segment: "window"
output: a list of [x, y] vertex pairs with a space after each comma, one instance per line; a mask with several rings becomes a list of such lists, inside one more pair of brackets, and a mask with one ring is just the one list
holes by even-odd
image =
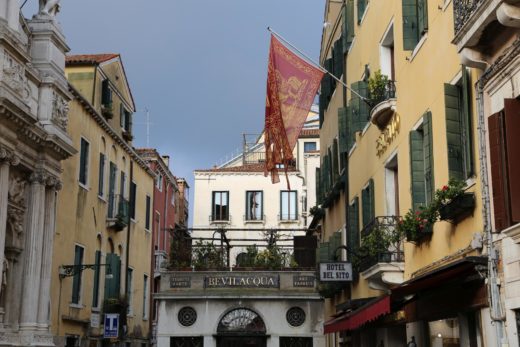
[[129, 200], [130, 206], [130, 217], [135, 220], [136, 216], [135, 214], [136, 210], [137, 187], [136, 183], [132, 182], [131, 181], [130, 190], [130, 202]]
[[129, 133], [131, 132], [131, 113], [125, 109], [125, 108], [122, 102], [120, 105], [120, 125], [123, 130]]
[[89, 156], [89, 142], [88, 142], [83, 138], [81, 138], [80, 149], [80, 160], [79, 177], [79, 181], [82, 185], [87, 186], [88, 178], [88, 172], [89, 166], [88, 168]]
[[127, 280], [128, 282], [126, 286], [126, 296], [128, 305], [127, 310], [127, 314], [132, 314], [133, 310], [132, 309], [132, 295], [133, 275], [133, 269], [129, 268], [127, 270]]
[[316, 142], [304, 142], [304, 151], [305, 153], [313, 151], [316, 151], [317, 147]]
[[374, 183], [373, 179], [370, 179], [368, 184], [362, 191], [362, 215], [363, 227], [367, 226], [375, 217], [375, 212], [374, 189]]
[[366, 0], [357, 0], [357, 21], [358, 25], [361, 24], [362, 19], [366, 9], [368, 1]]
[[220, 220], [225, 221], [229, 220], [229, 192], [225, 191], [214, 191], [212, 195], [212, 221], [218, 221]]
[[280, 220], [296, 220], [298, 216], [297, 215], [297, 191], [280, 191]]
[[146, 198], [146, 210], [145, 225], [145, 229], [148, 230], [150, 229], [150, 213], [151, 203], [151, 199], [149, 195], [147, 195]]
[[99, 285], [100, 273], [101, 255], [101, 251], [97, 250], [95, 254], [95, 258], [94, 277], [93, 292], [92, 307], [99, 307]]
[[79, 304], [80, 302], [81, 283], [81, 279], [82, 275], [81, 266], [83, 262], [83, 254], [84, 250], [82, 246], [77, 245], [75, 246], [74, 267], [73, 285], [72, 294], [72, 298], [71, 303], [75, 304]]
[[104, 193], [104, 181], [105, 165], [105, 161], [106, 159], [104, 154], [102, 153], [100, 153], [99, 160], [99, 176], [98, 191], [98, 195], [101, 197], [103, 197]]
[[250, 221], [253, 220], [263, 220], [263, 191], [246, 191], [246, 220]]
[[149, 291], [148, 284], [148, 277], [145, 273], [143, 280], [143, 319], [146, 320], [148, 319], [148, 295]]
[[427, 31], [428, 27], [427, 6], [427, 0], [402, 0], [403, 26], [403, 46], [404, 50], [413, 50], [422, 37]]
[[111, 253], [106, 254], [106, 262], [109, 266], [105, 266], [105, 274], [104, 297], [106, 299], [118, 299], [120, 296], [120, 282], [121, 262], [120, 258], [117, 254]]
[[433, 150], [432, 117], [431, 112], [426, 112], [422, 118], [423, 123], [419, 128], [410, 132], [410, 150], [411, 180], [412, 206], [415, 211], [419, 210], [419, 207], [427, 204], [432, 200], [434, 192]]
[[112, 107], [112, 92], [110, 88], [110, 83], [108, 79], [106, 79], [102, 81], [102, 98], [101, 103], [103, 107], [110, 108]]
[[517, 133], [520, 128], [520, 101], [516, 99], [504, 99], [504, 110], [490, 116], [488, 119], [491, 169], [495, 226], [497, 232], [510, 226], [520, 222], [520, 182], [518, 178], [520, 174], [520, 138]]
[[462, 78], [456, 85], [448, 84], [444, 84], [447, 141], [448, 151], [448, 165], [450, 178], [455, 178], [459, 180], [466, 180], [474, 174], [474, 166], [471, 106], [471, 86], [469, 73], [464, 66], [462, 72]]
[[108, 212], [107, 214], [108, 218], [112, 218], [116, 216], [115, 209], [116, 203], [115, 196], [116, 182], [117, 170], [117, 166], [112, 162], [110, 162], [109, 167], [109, 188], [108, 195], [109, 193], [108, 199], [109, 197], [108, 204]]
[[160, 191], [162, 192], [163, 178], [162, 174], [160, 173], [157, 174], [156, 188]]
[[394, 34], [394, 27], [392, 23], [389, 27], [380, 45], [380, 54], [381, 74], [387, 76], [391, 80], [395, 80], [395, 69]]

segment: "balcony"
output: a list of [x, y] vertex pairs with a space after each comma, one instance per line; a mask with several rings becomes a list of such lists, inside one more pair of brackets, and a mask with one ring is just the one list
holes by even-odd
[[246, 223], [252, 223], [261, 224], [265, 224], [266, 220], [266, 215], [253, 216], [251, 215], [243, 215], [243, 222]]
[[488, 65], [489, 56], [490, 52], [486, 50], [505, 27], [511, 27], [516, 28], [520, 27], [520, 2], [513, 0], [453, 0], [454, 22], [454, 31], [455, 35], [452, 42], [457, 46], [463, 64], [480, 69], [485, 69]]
[[297, 213], [291, 213], [287, 214], [278, 214], [277, 217], [279, 223], [295, 223], [299, 222], [299, 217]]
[[124, 229], [128, 224], [129, 212], [129, 201], [122, 196], [118, 194], [109, 195], [108, 203], [107, 220], [107, 227], [116, 231], [120, 231]]
[[378, 216], [367, 225], [361, 232], [361, 244], [357, 256], [357, 266], [361, 275], [369, 282], [369, 286], [373, 289], [382, 290], [388, 290], [391, 286], [403, 283], [404, 261], [403, 243], [404, 239], [398, 232], [396, 227], [400, 217], [394, 216]]
[[376, 95], [371, 96], [370, 103], [373, 105], [370, 112], [370, 116], [371, 122], [377, 126], [380, 130], [384, 130], [388, 123], [392, 117], [396, 110], [396, 92], [395, 81], [391, 80], [387, 80], [384, 85], [381, 86], [381, 88]]
[[226, 214], [213, 214], [215, 215], [210, 215], [208, 219], [209, 219], [209, 224], [211, 225], [220, 224], [224, 224], [231, 225], [232, 219], [230, 215]]

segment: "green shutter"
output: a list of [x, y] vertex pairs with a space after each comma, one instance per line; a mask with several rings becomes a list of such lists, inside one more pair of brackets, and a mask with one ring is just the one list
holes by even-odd
[[418, 12], [417, 0], [402, 0], [403, 29], [403, 50], [413, 50], [418, 42], [419, 38], [418, 21]]
[[329, 260], [329, 242], [324, 242], [320, 244], [319, 251], [319, 257], [320, 263], [328, 262]]
[[333, 148], [332, 152], [333, 156], [332, 164], [333, 168], [333, 180], [334, 184], [336, 183], [339, 177], [339, 164], [338, 157], [339, 159], [338, 150], [339, 150], [338, 145], [338, 139], [335, 138], [333, 141]]
[[354, 106], [350, 105], [346, 107], [347, 119], [346, 124], [347, 144], [347, 153], [351, 151], [350, 150], [355, 142], [355, 136], [354, 123], [353, 116], [354, 116], [352, 111]]
[[83, 248], [79, 246], [75, 246], [74, 269], [73, 283], [72, 294], [72, 303], [78, 304], [80, 299], [81, 279], [82, 272], [80, 268], [83, 260]]
[[321, 199], [320, 182], [320, 169], [318, 166], [315, 170], [315, 191], [316, 201], [316, 205], [320, 205], [322, 203]]
[[448, 161], [449, 177], [461, 180], [464, 179], [463, 164], [462, 132], [460, 101], [460, 90], [456, 85], [444, 84], [445, 100], [446, 127], [448, 155]]
[[428, 28], [428, 21], [427, 0], [417, 0], [417, 6], [418, 28], [418, 37], [420, 37], [425, 34]]
[[462, 133], [464, 156], [465, 178], [471, 177], [474, 173], [473, 139], [472, 124], [471, 78], [470, 73], [466, 68], [466, 66], [462, 65], [462, 127], [463, 131]]
[[357, 21], [358, 25], [360, 24], [364, 13], [366, 8], [366, 0], [357, 0]]
[[[364, 101], [357, 95], [351, 92], [351, 104], [353, 107], [353, 111], [354, 131], [362, 131], [368, 122], [370, 117], [370, 109], [368, 104]], [[363, 97], [368, 97], [368, 83], [364, 81], [358, 81], [351, 84], [351, 88], [356, 92]]]
[[374, 187], [374, 183], [373, 179], [370, 179], [367, 187], [362, 190], [362, 215], [363, 227], [365, 227], [375, 218], [375, 214]]
[[120, 279], [121, 263], [120, 258], [117, 254], [109, 253], [106, 257], [106, 263], [110, 265], [110, 273], [108, 268], [106, 268], [106, 274], [111, 274], [113, 278], [106, 278], [105, 283], [105, 293], [104, 295], [105, 299], [115, 299], [119, 298], [120, 290]]
[[94, 277], [93, 292], [92, 307], [98, 307], [99, 301], [98, 299], [99, 295], [99, 286], [100, 266], [101, 260], [101, 250], [100, 252], [99, 250], [95, 252], [95, 258]]
[[434, 188], [434, 169], [433, 146], [432, 117], [431, 112], [427, 111], [423, 116], [423, 132], [424, 140], [423, 138], [424, 154], [424, 172], [426, 191], [426, 202], [429, 203], [433, 200]]
[[339, 152], [342, 153], [348, 152], [348, 147], [347, 118], [347, 108], [339, 108], [338, 111], [338, 128], [339, 148]]
[[121, 128], [126, 129], [125, 126], [126, 122], [125, 117], [125, 112], [124, 107], [122, 102], [120, 105], [120, 124]]
[[370, 200], [370, 220], [373, 220], [375, 217], [375, 195], [374, 180], [372, 179], [369, 180]]
[[336, 252], [341, 245], [341, 232], [335, 232], [329, 239], [329, 260], [331, 261], [335, 261], [339, 259], [340, 252]]
[[99, 160], [99, 170], [98, 175], [99, 173], [98, 182], [98, 194], [99, 196], [103, 196], [104, 192], [104, 182], [105, 162], [105, 155], [102, 153], [100, 153]]
[[359, 245], [359, 206], [358, 197], [356, 197], [351, 205], [350, 204], [349, 211], [348, 229], [347, 238], [347, 246], [349, 250], [348, 255], [348, 261], [352, 261], [352, 253], [358, 249]]
[[344, 58], [343, 47], [343, 40], [341, 36], [334, 44], [333, 51], [333, 56], [334, 74], [338, 79], [342, 77], [343, 72]]
[[424, 174], [424, 160], [423, 137], [422, 132], [413, 130], [409, 133], [410, 156], [411, 180], [412, 206], [413, 210], [418, 210], [419, 206], [424, 205], [426, 201], [425, 195]]
[[319, 127], [321, 130], [324, 119], [324, 115], [326, 107], [325, 104], [324, 87], [324, 82], [323, 82], [326, 76], [323, 77], [321, 84], [322, 85], [321, 90], [319, 96]]
[[343, 53], [347, 53], [348, 50], [353, 40], [355, 34], [354, 29], [354, 0], [347, 0], [346, 6], [343, 7], [343, 37], [342, 35], [343, 43]]

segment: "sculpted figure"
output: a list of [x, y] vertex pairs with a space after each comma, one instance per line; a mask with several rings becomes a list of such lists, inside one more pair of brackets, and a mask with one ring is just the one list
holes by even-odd
[[44, 15], [48, 15], [54, 17], [56, 16], [60, 9], [60, 0], [39, 0], [39, 13]]

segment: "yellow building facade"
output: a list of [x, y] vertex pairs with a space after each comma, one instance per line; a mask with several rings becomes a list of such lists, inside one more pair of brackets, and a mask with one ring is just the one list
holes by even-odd
[[[349, 88], [327, 76], [323, 80], [320, 94], [321, 140], [320, 202], [325, 214], [321, 221], [320, 262], [345, 260], [354, 264], [353, 282], [340, 284], [321, 283], [326, 298], [326, 314], [331, 320], [324, 325], [329, 346], [402, 346], [415, 340], [418, 346], [484, 346], [493, 339], [485, 284], [480, 274], [485, 271], [487, 260], [483, 250], [483, 229], [475, 96], [473, 85], [477, 74], [461, 64], [453, 39], [453, 10], [451, 1], [415, 0], [397, 0], [379, 1], [348, 0], [344, 1], [326, 1], [320, 58], [320, 62]], [[438, 198], [459, 183], [459, 197], [450, 205], [450, 198]], [[407, 220], [414, 221], [420, 217], [417, 228], [408, 227]], [[432, 214], [425, 213], [437, 201], [442, 201]]]
[[[135, 110], [134, 104], [119, 55], [68, 56], [66, 72], [73, 98], [70, 104], [70, 119], [68, 128], [78, 155], [64, 162], [63, 178], [63, 188], [58, 197], [55, 241], [53, 255], [52, 292], [52, 325], [56, 346], [98, 346], [122, 341], [135, 345], [148, 344], [150, 311], [149, 298], [151, 278], [151, 223], [150, 211], [153, 198], [154, 176], [146, 164], [134, 151], [131, 142], [131, 115]], [[118, 338], [104, 339], [104, 317], [106, 313], [119, 314]]]

